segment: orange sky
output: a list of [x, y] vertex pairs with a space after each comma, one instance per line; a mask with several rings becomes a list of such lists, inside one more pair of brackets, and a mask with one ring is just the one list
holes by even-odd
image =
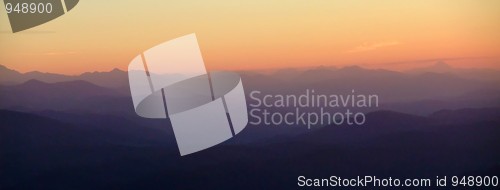
[[23, 72], [34, 71], [74, 74], [90, 71], [106, 71], [116, 68], [125, 69], [132, 59], [141, 52], [165, 41], [191, 33], [196, 33], [208, 69], [239, 70], [290, 67], [306, 67], [320, 65], [359, 65], [392, 69], [404, 69], [420, 66], [421, 63], [389, 64], [384, 63], [443, 58], [477, 57], [482, 59], [470, 59], [448, 62], [457, 67], [489, 67], [500, 68], [500, 0], [423, 0], [410, 2], [398, 0], [364, 1], [327, 1], [295, 0], [286, 1], [258, 0], [239, 2], [229, 0], [211, 1], [181, 1], [127, 0], [117, 1], [83, 0], [71, 11], [56, 20], [22, 32], [12, 34], [3, 5], [0, 14], [0, 64]]

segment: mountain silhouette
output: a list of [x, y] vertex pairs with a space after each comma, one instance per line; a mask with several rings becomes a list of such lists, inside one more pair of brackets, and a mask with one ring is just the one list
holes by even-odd
[[[420, 177], [435, 177], [435, 175], [498, 175], [500, 154], [496, 151], [500, 145], [500, 131], [498, 118], [499, 108], [441, 111], [429, 117], [424, 117], [389, 111], [380, 111], [367, 114], [368, 120], [365, 126], [329, 126], [297, 136], [279, 141], [261, 139], [258, 143], [235, 143], [239, 135], [225, 143], [189, 156], [178, 158], [177, 147], [171, 145], [173, 137], [166, 131], [144, 128], [140, 122], [110, 116], [108, 123], [105, 115], [63, 113], [59, 112], [45, 112], [37, 114], [0, 110], [0, 117], [5, 118], [0, 126], [0, 140], [3, 152], [1, 165], [0, 184], [2, 188], [48, 188], [56, 186], [67, 189], [107, 189], [111, 188], [130, 189], [145, 187], [152, 189], [168, 187], [176, 188], [215, 188], [222, 187], [244, 189], [267, 188], [293, 188], [297, 186], [297, 177], [301, 175], [310, 176], [330, 176], [333, 170], [337, 176], [343, 177], [362, 175]], [[443, 124], [439, 122], [440, 118], [466, 118], [471, 114], [476, 116], [463, 123], [459, 122]], [[241, 135], [247, 135], [252, 127], [257, 130], [270, 126], [251, 126], [241, 132]]]
[[125, 87], [128, 88], [128, 77], [127, 72], [118, 69], [114, 69], [108, 72], [87, 72], [82, 74], [77, 77], [80, 81], [81, 80], [87, 81], [100, 86], [111, 88], [121, 88]]
[[26, 82], [30, 80], [36, 80], [48, 83], [66, 82], [70, 81], [81, 80], [85, 81], [90, 82], [96, 85], [111, 88], [122, 88], [126, 85], [128, 88], [128, 77], [126, 72], [118, 69], [114, 69], [108, 72], [87, 72], [80, 75], [73, 76], [71, 75], [67, 75], [48, 73], [44, 73], [36, 71], [29, 72], [25, 73], [21, 73], [17, 71], [8, 68], [4, 66], [0, 65], [0, 85], [12, 85], [21, 84]]
[[424, 73], [428, 72], [439, 73], [453, 73], [455, 69], [456, 68], [454, 68], [445, 62], [443, 61], [437, 61], [437, 62], [427, 67], [413, 69], [408, 72], [417, 73]]
[[[441, 109], [479, 108], [479, 107], [500, 105], [500, 89], [498, 85], [499, 81], [484, 80], [462, 77], [454, 73], [425, 72], [421, 73], [405, 73], [379, 69], [368, 69], [357, 66], [350, 66], [342, 68], [318, 67], [304, 70], [296, 69], [285, 69], [267, 73], [244, 71], [240, 73], [247, 93], [257, 90], [265, 94], [294, 94], [299, 95], [310, 89], [322, 94], [349, 94], [354, 90], [360, 94], [377, 94], [380, 98], [381, 109], [386, 109], [408, 113], [426, 115]], [[40, 110], [49, 109], [63, 110], [72, 109], [97, 110], [117, 112], [124, 109], [128, 113], [134, 113], [129, 110], [130, 104], [129, 99], [130, 94], [127, 73], [117, 69], [107, 72], [90, 72], [77, 76], [70, 76], [33, 72], [23, 74], [2, 66], [0, 70], [1, 75], [0, 82], [5, 84], [0, 88], [0, 97], [6, 97], [6, 104], [0, 104], [0, 108], [8, 108], [16, 110]], [[435, 67], [446, 68], [461, 72], [466, 70], [455, 69], [442, 62], [438, 62]], [[53, 86], [42, 84], [32, 84], [31, 78], [46, 83], [53, 83]], [[75, 84], [70, 81], [85, 81], [97, 86], [88, 87], [89, 84]], [[34, 98], [29, 93], [40, 93], [39, 97]], [[29, 92], [38, 87], [40, 92]], [[52, 81], [63, 81], [69, 83], [61, 83]], [[466, 71], [475, 72], [473, 68]], [[374, 111], [373, 108], [365, 111]], [[53, 91], [58, 93], [49, 94]]]
[[[94, 105], [94, 110], [107, 109], [102, 107], [105, 105], [96, 105], [92, 103], [96, 98], [103, 99], [107, 98], [115, 99], [109, 102], [114, 102], [124, 96], [116, 90], [102, 87], [96, 85], [85, 81], [75, 81], [51, 83], [47, 83], [36, 80], [30, 80], [22, 84], [11, 86], [0, 86], [0, 98], [2, 101], [0, 108], [8, 108], [16, 110], [56, 110], [79, 109], [85, 108]], [[125, 102], [124, 105], [128, 105]]]
[[471, 68], [456, 68], [450, 65], [443, 61], [437, 61], [437, 62], [429, 66], [418, 68], [408, 70], [406, 73], [414, 74], [433, 73], [448, 74], [463, 78], [470, 79], [486, 81], [494, 81], [498, 82], [500, 79], [500, 71], [495, 69]]

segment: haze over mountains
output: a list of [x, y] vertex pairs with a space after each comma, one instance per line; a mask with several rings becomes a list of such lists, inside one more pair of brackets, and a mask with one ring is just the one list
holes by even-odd
[[[243, 73], [254, 73], [269, 75], [281, 80], [287, 80], [301, 77], [305, 77], [305, 81], [308, 82], [349, 77], [358, 77], [362, 76], [369, 77], [391, 77], [395, 77], [408, 74], [418, 75], [428, 73], [434, 73], [452, 75], [456, 77], [467, 79], [477, 79], [485, 81], [500, 81], [500, 71], [492, 69], [479, 69], [471, 68], [465, 69], [459, 68], [455, 68], [442, 61], [438, 61], [434, 65], [409, 70], [404, 72], [398, 72], [380, 69], [367, 69], [357, 66], [348, 66], [340, 68], [329, 66], [319, 66], [315, 68], [303, 69], [297, 69], [291, 68], [279, 69], [272, 71], [240, 71]], [[118, 88], [129, 85], [126, 71], [115, 69], [108, 72], [88, 72], [78, 75], [66, 75], [50, 73], [44, 73], [36, 71], [24, 73], [19, 72], [0, 65], [0, 84], [5, 85], [11, 85], [23, 83], [33, 79], [48, 83], [61, 82], [76, 80], [82, 80], [90, 82], [103, 87]]]
[[[22, 73], [0, 66], [0, 189], [41, 189], [98, 189], [177, 188], [188, 189], [210, 188], [247, 189], [296, 188], [297, 176], [302, 175], [313, 177], [372, 175], [392, 177], [399, 176], [434, 179], [436, 175], [500, 175], [500, 155], [498, 151], [500, 143], [500, 82], [497, 78], [498, 71], [455, 69], [443, 63], [438, 63], [432, 67], [405, 72], [367, 69], [355, 66], [341, 68], [319, 67], [305, 70], [285, 69], [269, 72], [240, 71], [249, 104], [249, 92], [258, 90], [265, 94], [303, 94], [308, 88], [322, 94], [349, 94], [353, 89], [359, 94], [379, 94], [381, 105], [377, 108], [360, 110], [367, 113], [366, 125], [354, 127], [347, 125], [315, 127], [310, 130], [299, 126], [281, 126], [249, 125], [235, 137], [215, 147], [180, 158], [169, 119], [153, 119], [141, 118], [135, 114], [129, 90], [127, 73], [116, 69], [112, 71], [87, 73], [77, 76], [69, 76], [36, 72]], [[278, 108], [279, 112], [289, 112], [291, 108]]]
[[445, 73], [455, 75], [463, 78], [474, 79], [489, 81], [496, 81], [500, 80], [500, 72], [497, 70], [491, 69], [469, 68], [467, 69], [455, 68], [449, 65], [442, 61], [439, 61], [434, 64], [430, 66], [426, 67], [419, 68], [413, 69], [406, 71], [407, 73], [418, 74], [429, 72], [438, 73]]
[[[380, 109], [386, 109], [414, 114], [427, 115], [442, 109], [453, 109], [478, 107], [491, 107], [500, 106], [500, 72], [495, 70], [473, 69], [456, 69], [442, 62], [438, 62], [433, 66], [405, 72], [400, 72], [378, 69], [367, 69], [357, 66], [352, 66], [340, 68], [328, 67], [319, 67], [306, 70], [284, 69], [271, 72], [264, 72], [244, 71], [240, 72], [248, 99], [250, 91], [259, 90], [266, 94], [303, 94], [307, 89], [314, 90], [319, 94], [350, 94], [354, 89], [357, 94], [375, 94], [379, 96], [381, 105]], [[120, 112], [134, 113], [131, 104], [127, 72], [116, 69], [109, 72], [90, 72], [75, 76], [70, 76], [55, 74], [34, 72], [22, 73], [0, 66], [0, 96], [5, 103], [0, 104], [0, 108], [16, 110], [82, 110], [104, 112], [108, 110], [114, 112]]]

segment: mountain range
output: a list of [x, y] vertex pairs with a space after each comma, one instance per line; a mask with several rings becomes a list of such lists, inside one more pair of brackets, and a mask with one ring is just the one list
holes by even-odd
[[4, 110], [0, 110], [0, 118], [4, 118], [0, 127], [0, 140], [2, 148], [0, 183], [0, 188], [52, 188], [57, 184], [57, 188], [72, 189], [106, 188], [133, 189], [141, 187], [151, 189], [166, 187], [193, 188], [216, 188], [223, 184], [228, 188], [248, 189], [263, 188], [295, 188], [297, 176], [327, 176], [334, 175], [344, 177], [360, 175], [374, 175], [378, 177], [399, 176], [418, 178], [433, 178], [437, 175], [498, 175], [500, 170], [500, 155], [498, 151], [500, 143], [500, 108], [484, 108], [478, 109], [444, 110], [425, 117], [389, 111], [380, 111], [369, 113], [366, 125], [358, 127], [342, 126], [328, 126], [297, 135], [292, 138], [277, 136], [270, 139], [257, 139], [251, 142], [238, 142], [240, 138], [256, 135], [255, 131], [264, 130], [263, 126], [249, 126], [236, 137], [219, 145], [192, 155], [180, 158], [171, 132], [146, 127], [139, 122], [114, 117], [51, 112], [26, 113]]
[[[132, 105], [126, 72], [118, 70], [88, 73], [72, 76], [36, 72], [22, 73], [0, 66], [0, 189], [163, 189], [167, 188], [198, 189], [202, 188], [217, 189], [223, 187], [229, 189], [291, 189], [297, 187], [297, 177], [303, 175], [310, 177], [373, 175], [384, 177], [436, 178], [435, 176], [500, 175], [500, 155], [498, 151], [500, 143], [500, 81], [490, 77], [469, 77], [443, 63], [438, 63], [436, 67], [416, 71], [400, 72], [351, 66], [342, 68], [320, 67], [303, 70], [291, 69], [264, 72], [240, 71], [248, 101], [250, 92], [258, 90], [265, 94], [302, 94], [308, 89], [315, 89], [317, 94], [349, 94], [355, 89], [357, 94], [377, 94], [380, 98], [380, 107], [358, 110], [366, 113], [366, 123], [361, 126], [335, 125], [317, 126], [310, 129], [298, 126], [281, 126], [249, 125], [238, 135], [218, 145], [191, 155], [180, 157], [169, 119], [150, 119], [137, 116]], [[284, 107], [272, 111], [287, 112], [293, 109]], [[483, 71], [470, 71], [476, 75]]]
[[[269, 72], [241, 71], [240, 73], [248, 98], [251, 91], [258, 90], [265, 94], [303, 94], [307, 89], [314, 90], [319, 94], [350, 94], [354, 89], [357, 94], [375, 94], [379, 96], [380, 108], [367, 109], [363, 111], [374, 111], [378, 109], [385, 109], [414, 114], [427, 115], [439, 110], [444, 109], [476, 108], [500, 105], [500, 80], [490, 79], [476, 79], [465, 77], [454, 73], [465, 73], [465, 72], [481, 74], [484, 70], [473, 70], [455, 69], [443, 62], [439, 62], [431, 68], [423, 68], [419, 71], [405, 72], [398, 72], [380, 69], [367, 69], [357, 66], [350, 66], [341, 68], [329, 67], [320, 67], [304, 70], [286, 69]], [[76, 76], [70, 76], [55, 74], [34, 72], [22, 73], [0, 66], [0, 108], [25, 111], [56, 110], [94, 112], [102, 113], [107, 112], [133, 114], [127, 76], [126, 72], [116, 69], [109, 72], [91, 72]], [[500, 77], [500, 72], [491, 69], [489, 73], [497, 73]]]
[[443, 61], [437, 61], [435, 64], [425, 67], [407, 70], [405, 72], [413, 74], [419, 74], [431, 72], [434, 73], [445, 73], [455, 75], [464, 78], [477, 80], [490, 81], [496, 81], [500, 80], [500, 74], [499, 70], [492, 69], [478, 68], [456, 68], [451, 66], [447, 64]]
[[42, 82], [49, 83], [65, 82], [79, 80], [90, 82], [96, 85], [104, 87], [113, 88], [119, 88], [128, 87], [128, 77], [126, 72], [118, 69], [114, 69], [108, 72], [87, 72], [80, 75], [74, 75], [76, 76], [58, 74], [50, 73], [44, 73], [36, 71], [24, 73], [19, 72], [8, 68], [4, 66], [0, 65], [0, 84], [5, 85], [12, 85], [21, 84], [31, 80], [37, 80]]
[[[500, 71], [493, 69], [467, 68], [456, 68], [449, 65], [442, 61], [439, 61], [432, 65], [420, 68], [412, 69], [402, 72], [391, 71], [382, 69], [366, 69], [359, 66], [348, 66], [340, 68], [329, 66], [319, 66], [315, 68], [303, 69], [297, 69], [291, 68], [279, 69], [272, 71], [240, 71], [240, 73], [247, 73], [251, 75], [261, 74], [267, 76], [271, 76], [276, 80], [285, 81], [300, 78], [303, 83], [311, 83], [331, 79], [341, 79], [354, 76], [357, 77], [378, 78], [401, 77], [407, 74], [420, 75], [430, 73], [452, 75], [457, 78], [496, 82], [500, 81]], [[0, 65], [0, 85], [13, 85], [23, 83], [33, 79], [48, 83], [61, 82], [77, 80], [81, 80], [93, 83], [100, 86], [112, 88], [122, 88], [128, 86], [128, 81], [127, 72], [118, 69], [114, 69], [108, 72], [86, 72], [79, 75], [66, 75], [50, 73], [44, 73], [36, 71], [21, 73], [7, 67]]]

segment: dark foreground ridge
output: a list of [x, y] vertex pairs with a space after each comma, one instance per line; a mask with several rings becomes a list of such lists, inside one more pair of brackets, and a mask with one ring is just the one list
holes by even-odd
[[[172, 133], [163, 122], [94, 114], [74, 114], [52, 111], [29, 113], [0, 110], [0, 137], [2, 149], [0, 181], [0, 189], [18, 188], [55, 189], [133, 189], [198, 188], [221, 189], [297, 188], [297, 177], [301, 175], [313, 177], [327, 178], [332, 175], [347, 177], [362, 175], [433, 178], [437, 175], [499, 175], [500, 167], [500, 132], [500, 108], [444, 110], [427, 117], [417, 116], [388, 111], [369, 112], [366, 126], [359, 127], [331, 126], [303, 133], [292, 138], [277, 135], [270, 138], [261, 138], [269, 126], [249, 126], [236, 137], [218, 146], [180, 158]], [[293, 130], [291, 127], [274, 130]]]

